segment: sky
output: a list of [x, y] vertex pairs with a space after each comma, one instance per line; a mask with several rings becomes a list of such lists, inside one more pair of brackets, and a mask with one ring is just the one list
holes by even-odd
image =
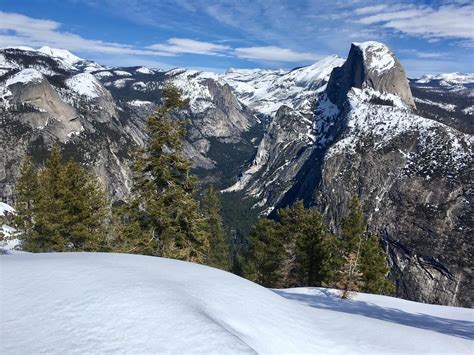
[[474, 72], [474, 2], [461, 0], [408, 1], [400, 0], [327, 0], [76, 0], [0, 0], [0, 47], [22, 45], [37, 48], [45, 45], [69, 50], [78, 56], [112, 66], [127, 66], [142, 65], [164, 69], [182, 67], [221, 72], [229, 68], [275, 68], [289, 69], [313, 63], [326, 56], [335, 54], [346, 58], [351, 43], [372, 40], [386, 43], [398, 57], [410, 77], [418, 77], [427, 73], [454, 72]]

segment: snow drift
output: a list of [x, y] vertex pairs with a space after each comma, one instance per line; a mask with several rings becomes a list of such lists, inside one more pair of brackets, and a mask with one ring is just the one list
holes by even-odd
[[68, 353], [72, 351], [83, 353], [111, 352], [236, 353], [391, 353], [457, 352], [468, 353], [472, 350], [473, 310], [427, 305], [380, 296], [360, 295], [353, 300], [345, 301], [338, 299], [331, 290], [309, 288], [271, 291], [234, 275], [205, 266], [161, 258], [118, 254], [83, 253], [31, 254], [24, 253], [0, 256], [0, 308], [1, 314], [0, 353]]

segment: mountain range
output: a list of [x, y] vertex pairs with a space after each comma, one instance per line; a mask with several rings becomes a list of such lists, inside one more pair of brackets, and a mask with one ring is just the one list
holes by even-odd
[[275, 215], [275, 211], [300, 199], [321, 211], [333, 231], [337, 232], [352, 195], [360, 196], [369, 224], [370, 231], [379, 235], [389, 258], [392, 278], [397, 281], [397, 295], [412, 300], [449, 305], [472, 306], [473, 214], [473, 163], [472, 148], [474, 128], [474, 75], [459, 73], [429, 75], [408, 80], [402, 65], [390, 48], [379, 42], [352, 43], [347, 59], [331, 55], [312, 65], [291, 70], [231, 69], [221, 74], [179, 68], [167, 71], [144, 67], [108, 67], [80, 58], [65, 50], [43, 47], [37, 50], [25, 46], [0, 49], [0, 194], [4, 202], [12, 203], [19, 164], [26, 155], [31, 155], [38, 164], [42, 164], [52, 143], [59, 143], [67, 156], [71, 156], [89, 166], [104, 182], [113, 201], [127, 200], [131, 188], [130, 154], [146, 140], [144, 129], [146, 117], [160, 104], [160, 91], [166, 81], [172, 81], [189, 101], [190, 124], [185, 145], [186, 155], [194, 161], [194, 170], [203, 185], [212, 183], [221, 190], [224, 202], [252, 211], [253, 215]]

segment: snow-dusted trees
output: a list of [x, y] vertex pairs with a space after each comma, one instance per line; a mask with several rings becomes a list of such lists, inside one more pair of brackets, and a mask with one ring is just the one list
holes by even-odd
[[35, 252], [54, 251], [91, 251], [104, 250], [106, 246], [106, 229], [108, 205], [104, 190], [98, 180], [77, 163], [71, 160], [67, 163], [63, 163], [59, 148], [54, 146], [49, 160], [43, 168], [36, 169], [29, 158], [23, 162], [16, 188], [17, 201], [15, 206], [17, 211], [15, 222], [21, 241], [23, 250]]

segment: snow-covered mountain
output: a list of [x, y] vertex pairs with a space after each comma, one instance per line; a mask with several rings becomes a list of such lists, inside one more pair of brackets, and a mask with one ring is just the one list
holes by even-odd
[[439, 81], [440, 85], [447, 86], [462, 86], [468, 84], [474, 84], [474, 74], [455, 72], [453, 73], [429, 74], [424, 75], [415, 81], [420, 84], [426, 84], [435, 81]]
[[329, 56], [309, 66], [294, 69], [290, 71], [278, 70], [266, 70], [256, 69], [252, 70], [242, 69], [230, 69], [221, 77], [232, 86], [238, 97], [245, 105], [259, 113], [267, 115], [274, 116], [280, 107], [283, 105], [296, 109], [305, 113], [310, 113], [313, 102], [318, 93], [323, 91], [331, 73], [334, 68], [340, 66], [344, 63], [344, 59], [337, 56]]
[[396, 353], [410, 354], [469, 353], [472, 349], [472, 332], [474, 311], [470, 309], [427, 305], [388, 297], [357, 293], [352, 300], [342, 300], [334, 289], [304, 288], [272, 291], [229, 273], [205, 266], [162, 258], [121, 254], [85, 253], [60, 253], [0, 255], [0, 326], [0, 353], [41, 353], [45, 352], [66, 353], [188, 353], [251, 354], [302, 353], [347, 354]]
[[468, 289], [473, 275], [463, 267], [469, 263], [474, 248], [468, 237], [472, 234], [472, 225], [466, 218], [472, 211], [472, 181], [471, 170], [474, 165], [472, 151], [473, 137], [469, 130], [458, 128], [461, 121], [469, 128], [466, 116], [460, 116], [459, 121], [449, 119], [450, 115], [441, 115], [421, 116], [402, 65], [388, 47], [376, 41], [352, 45], [347, 59], [343, 65], [333, 70], [325, 90], [318, 95], [311, 123], [306, 125], [303, 117], [296, 118], [295, 113], [279, 111], [262, 139], [253, 162], [246, 167], [237, 182], [224, 191], [242, 191], [255, 200], [255, 206], [268, 213], [302, 198], [308, 206], [315, 206], [323, 211], [333, 230], [338, 231], [341, 216], [345, 215], [351, 196], [356, 195], [361, 198], [373, 232], [381, 235], [391, 258], [393, 276], [398, 283], [399, 294], [412, 299], [449, 304], [472, 304], [472, 297]]
[[468, 75], [439, 75], [409, 81], [400, 62], [388, 47], [378, 42], [352, 44], [347, 61], [332, 55], [312, 65], [288, 71], [268, 70], [233, 70], [220, 74], [181, 69], [167, 71], [143, 67], [106, 67], [58, 49], [0, 48], [0, 197], [6, 202], [14, 203], [14, 185], [21, 159], [30, 154], [41, 165], [52, 142], [59, 142], [65, 152], [88, 165], [102, 178], [114, 200], [126, 199], [130, 191], [130, 152], [143, 143], [145, 119], [160, 102], [160, 92], [166, 80], [172, 81], [190, 102], [188, 113], [191, 123], [185, 145], [185, 152], [194, 162], [202, 184], [212, 183], [224, 191], [223, 198], [229, 205], [249, 207], [251, 214], [269, 213], [298, 199], [304, 199], [306, 205], [318, 207], [336, 232], [351, 195], [360, 195], [372, 230], [380, 235], [390, 258], [393, 278], [398, 280], [398, 295], [415, 300], [453, 305], [472, 305], [471, 285], [472, 233], [472, 160], [474, 89]]

